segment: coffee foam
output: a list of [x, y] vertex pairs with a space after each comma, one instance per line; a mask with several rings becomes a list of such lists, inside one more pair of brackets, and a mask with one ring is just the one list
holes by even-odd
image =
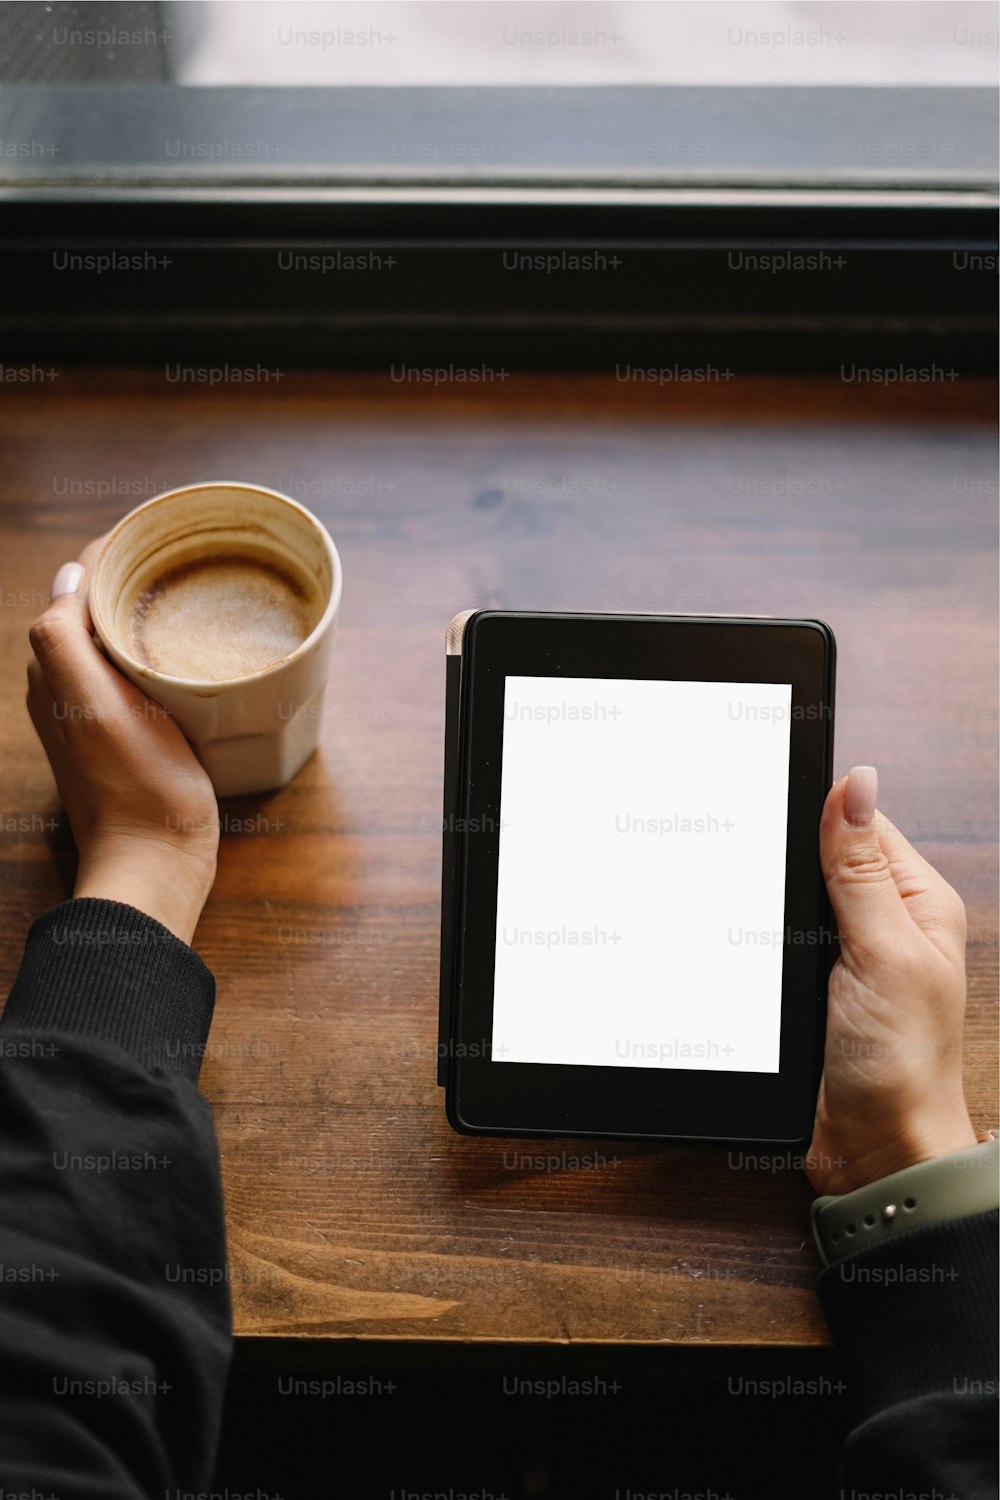
[[222, 681], [258, 673], [287, 657], [311, 634], [323, 612], [318, 587], [273, 560], [244, 555], [219, 554], [187, 560], [151, 577], [136, 593], [129, 610], [127, 648], [134, 657], [163, 674], [187, 679]]

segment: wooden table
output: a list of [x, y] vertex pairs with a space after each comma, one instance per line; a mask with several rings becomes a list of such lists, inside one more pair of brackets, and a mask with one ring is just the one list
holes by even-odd
[[[215, 1111], [223, 1157], [236, 1333], [273, 1339], [793, 1346], [825, 1344], [803, 1175], [780, 1156], [756, 1163], [720, 1149], [463, 1139], [447, 1127], [435, 1073], [445, 623], [461, 607], [765, 613], [824, 617], [839, 638], [837, 768], [868, 760], [880, 767], [882, 806], [963, 894], [970, 913], [967, 1090], [974, 1121], [996, 1122], [996, 461], [991, 384], [973, 381], [882, 390], [829, 380], [742, 378], [720, 385], [637, 388], [606, 376], [512, 376], [491, 388], [401, 386], [384, 374], [291, 374], [259, 386], [180, 387], [156, 371], [71, 371], [0, 393], [3, 554], [0, 650], [7, 665], [0, 733], [3, 778], [0, 885], [5, 934], [0, 983], [10, 986], [30, 920], [69, 893], [73, 852], [66, 830], [41, 827], [57, 807], [51, 776], [22, 705], [26, 633], [58, 565], [142, 498], [195, 479], [254, 479], [303, 499], [331, 527], [347, 576], [322, 750], [284, 792], [226, 804], [219, 874], [196, 944], [217, 977], [219, 1000], [201, 1080]], [[538, 1171], [518, 1157], [597, 1152], [597, 1166]]]

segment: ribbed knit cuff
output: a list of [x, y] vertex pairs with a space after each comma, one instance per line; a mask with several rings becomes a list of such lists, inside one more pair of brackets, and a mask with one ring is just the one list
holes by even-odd
[[147, 1067], [158, 1067], [196, 1082], [212, 1017], [215, 994], [215, 978], [197, 954], [159, 922], [129, 905], [104, 899], [82, 898], [64, 902], [36, 919], [28, 933], [24, 956], [0, 1022], [4, 1029], [69, 1033], [115, 1043]]
[[982, 1382], [996, 1382], [998, 1302], [997, 1287], [997, 1210], [916, 1228], [876, 1247], [855, 1253], [827, 1267], [817, 1281], [817, 1292], [832, 1334], [848, 1368], [861, 1404], [871, 1413], [914, 1398], [934, 1394], [959, 1394], [990, 1388]]

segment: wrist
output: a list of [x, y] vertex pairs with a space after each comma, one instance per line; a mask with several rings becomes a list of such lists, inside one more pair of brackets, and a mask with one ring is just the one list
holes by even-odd
[[93, 846], [81, 855], [73, 896], [113, 900], [129, 905], [160, 922], [184, 943], [191, 944], [203, 908], [214, 881], [217, 855], [211, 846], [129, 836]]
[[907, 1168], [975, 1145], [979, 1139], [964, 1104], [947, 1117], [934, 1121], [921, 1120], [904, 1122], [894, 1130], [887, 1131], [882, 1140], [874, 1144], [871, 1150], [847, 1163], [847, 1173], [851, 1182], [843, 1191], [863, 1187]]

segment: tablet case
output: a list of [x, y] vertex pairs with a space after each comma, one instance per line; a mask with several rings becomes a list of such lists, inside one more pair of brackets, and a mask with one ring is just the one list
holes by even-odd
[[441, 931], [438, 1058], [437, 1083], [447, 1088], [451, 1045], [451, 1021], [454, 986], [454, 968], [457, 957], [456, 928], [460, 874], [461, 842], [458, 832], [458, 809], [461, 781], [459, 770], [460, 749], [462, 648], [465, 626], [477, 611], [471, 609], [458, 613], [449, 624], [446, 635], [446, 694], [442, 852]]

